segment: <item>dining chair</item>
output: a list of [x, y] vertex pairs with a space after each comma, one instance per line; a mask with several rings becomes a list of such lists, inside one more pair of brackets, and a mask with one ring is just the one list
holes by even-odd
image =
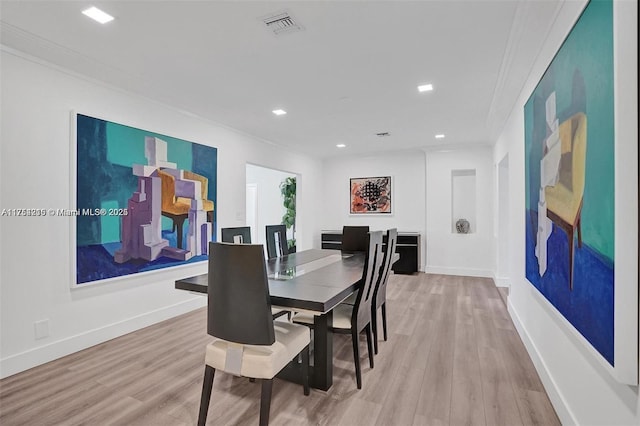
[[181, 249], [183, 245], [183, 227], [188, 215], [190, 208], [190, 203], [180, 202], [175, 193], [175, 189], [176, 185], [174, 176], [161, 170], [157, 170], [161, 180], [161, 215], [172, 219], [172, 232], [176, 232], [176, 246]]
[[[359, 349], [359, 337], [362, 331], [365, 331], [367, 342], [370, 368], [374, 368], [371, 322], [372, 303], [374, 286], [378, 279], [382, 258], [382, 231], [376, 231], [368, 233], [368, 250], [366, 254], [362, 278], [359, 284], [358, 294], [354, 305], [343, 303], [339, 304], [333, 311], [332, 331], [338, 333], [351, 333], [356, 377], [357, 388], [362, 389], [362, 382]], [[313, 327], [314, 321], [314, 316], [306, 313], [298, 313], [293, 318], [293, 322]]]
[[250, 227], [246, 226], [244, 227], [237, 227], [223, 228], [221, 229], [222, 237], [222, 242], [231, 243], [236, 243], [251, 244], [251, 234]]
[[278, 225], [266, 225], [266, 231], [267, 253], [269, 259], [283, 256], [289, 254], [286, 231], [286, 226], [282, 224]]
[[[200, 182], [201, 194], [203, 206], [203, 210], [207, 213], [207, 222], [213, 223], [214, 201], [207, 199], [208, 195], [208, 178], [199, 174], [184, 169], [183, 174], [184, 179], [192, 180]], [[185, 199], [186, 202], [191, 200]]]
[[374, 347], [375, 354], [378, 354], [377, 313], [378, 308], [382, 308], [382, 323], [384, 340], [387, 341], [387, 328], [386, 305], [386, 292], [387, 284], [391, 270], [392, 263], [391, 261], [396, 250], [397, 240], [397, 228], [392, 228], [387, 231], [387, 241], [379, 277], [375, 286], [373, 294], [371, 316]]
[[579, 111], [559, 125], [559, 134], [562, 156], [568, 159], [565, 164], [561, 163], [559, 173], [559, 181], [553, 186], [546, 186], [544, 190], [547, 207], [547, 217], [562, 229], [566, 233], [568, 240], [568, 252], [569, 288], [573, 291], [574, 255], [575, 236], [577, 230], [578, 248], [582, 248], [581, 213], [583, 206], [586, 171], [587, 127], [587, 117], [585, 113]]
[[[172, 232], [176, 232], [176, 244], [178, 248], [183, 248], [183, 231], [184, 223], [188, 218], [189, 213], [191, 209], [191, 199], [176, 194], [176, 177], [172, 174], [159, 169], [158, 174], [161, 179], [161, 214], [166, 217], [172, 219]], [[182, 178], [187, 181], [196, 181], [200, 183], [202, 207], [207, 214], [207, 221], [213, 223], [213, 215], [214, 205], [213, 201], [207, 199], [208, 193], [208, 178], [190, 171], [184, 170], [182, 173]]]
[[[345, 253], [367, 252], [368, 248], [368, 240], [369, 226], [343, 226], [342, 236], [341, 251]], [[347, 304], [355, 304], [357, 292], [349, 296], [345, 301]]]
[[[222, 242], [228, 243], [243, 244], [251, 244], [251, 236], [250, 227], [231, 227], [229, 228], [222, 228]], [[291, 315], [290, 311], [285, 310], [277, 308], [272, 308], [272, 314], [274, 319], [282, 316], [287, 315], [289, 319]]]
[[366, 252], [368, 249], [368, 240], [369, 226], [343, 226], [342, 237], [341, 250], [348, 253], [359, 252]]
[[273, 377], [291, 361], [302, 357], [301, 370], [304, 394], [309, 395], [309, 353], [310, 333], [306, 327], [288, 322], [273, 321], [266, 268], [262, 245], [234, 244], [210, 242], [209, 252], [207, 333], [215, 338], [206, 348], [204, 377], [198, 421], [198, 425], [205, 425], [211, 397], [215, 371], [219, 370], [238, 376], [261, 379], [260, 425], [268, 425], [273, 381]]

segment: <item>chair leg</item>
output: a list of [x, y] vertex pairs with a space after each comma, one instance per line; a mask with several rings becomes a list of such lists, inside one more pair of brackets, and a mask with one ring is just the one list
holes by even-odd
[[581, 218], [579, 215], [577, 224], [578, 238], [578, 247], [580, 248], [582, 247], [582, 243], [581, 226]]
[[186, 218], [178, 218], [176, 223], [174, 220], [174, 226], [177, 225], [177, 233], [176, 237], [177, 247], [178, 248], [182, 249], [183, 245], [183, 228], [184, 222]]
[[304, 395], [308, 396], [310, 394], [309, 381], [309, 363], [310, 353], [309, 344], [302, 350], [302, 376]]
[[360, 364], [359, 355], [359, 349], [358, 345], [359, 341], [359, 336], [358, 331], [352, 330], [352, 340], [354, 360], [355, 365], [356, 375], [357, 388], [360, 389], [362, 388], [362, 384]]
[[206, 424], [206, 420], [210, 401], [214, 378], [215, 373], [215, 369], [208, 365], [206, 365], [202, 391], [198, 421], [198, 426], [203, 426]]
[[387, 341], [388, 336], [387, 333], [387, 325], [386, 306], [386, 300], [382, 305], [382, 317], [383, 333], [384, 341]]
[[367, 340], [368, 352], [370, 368], [374, 368], [374, 357], [372, 341], [372, 335], [371, 324], [369, 324], [365, 327], [365, 331]]
[[270, 405], [272, 392], [273, 379], [263, 379], [262, 382], [261, 398], [260, 409], [260, 413], [259, 426], [267, 426], [269, 422]]
[[371, 313], [371, 323], [373, 338], [374, 350], [375, 354], [378, 354], [378, 345], [377, 324], [377, 310], [374, 306]]

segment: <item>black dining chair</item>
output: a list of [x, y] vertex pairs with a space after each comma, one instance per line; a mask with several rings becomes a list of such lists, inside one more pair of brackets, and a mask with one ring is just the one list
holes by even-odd
[[369, 226], [343, 226], [342, 237], [341, 250], [348, 253], [361, 252], [366, 252], [368, 249], [368, 240]]
[[[365, 252], [368, 250], [369, 226], [343, 226], [342, 236], [341, 251], [344, 253], [350, 253]], [[356, 299], [357, 293], [353, 293], [345, 302], [354, 305]]]
[[[241, 244], [251, 244], [251, 236], [250, 227], [232, 227], [230, 228], [222, 228], [222, 242], [228, 243]], [[277, 308], [272, 308], [273, 319], [286, 315], [290, 318], [291, 314], [290, 311], [285, 310]]]
[[302, 357], [301, 369], [304, 394], [309, 395], [309, 384], [308, 380], [310, 331], [305, 327], [287, 322], [273, 321], [266, 268], [262, 245], [232, 244], [211, 242], [209, 250], [207, 333], [215, 338], [206, 348], [205, 361], [205, 372], [198, 421], [198, 425], [205, 425], [209, 407], [215, 372], [219, 370], [238, 376], [261, 379], [260, 425], [267, 425], [269, 421], [270, 403], [272, 391], [273, 377], [291, 361]]
[[266, 225], [266, 232], [267, 254], [269, 259], [283, 256], [289, 254], [286, 231], [286, 226], [282, 224], [278, 225]]
[[251, 244], [251, 232], [250, 227], [244, 226], [246, 227], [235, 227], [223, 228], [221, 229], [222, 237], [222, 242], [230, 243]]
[[[360, 282], [357, 297], [354, 305], [342, 303], [334, 308], [333, 313], [332, 331], [339, 333], [351, 333], [356, 374], [357, 389], [362, 389], [362, 382], [359, 349], [359, 337], [362, 331], [365, 331], [367, 342], [370, 368], [374, 368], [371, 322], [371, 317], [373, 297], [373, 290], [379, 276], [382, 262], [382, 230], [368, 233], [368, 244], [362, 278]], [[314, 321], [314, 316], [306, 313], [298, 313], [293, 318], [293, 322], [313, 327]]]
[[378, 280], [374, 288], [373, 297], [371, 308], [372, 328], [373, 333], [374, 349], [375, 354], [378, 354], [377, 313], [378, 308], [382, 308], [382, 324], [384, 341], [387, 341], [387, 327], [386, 304], [386, 292], [387, 284], [391, 270], [393, 254], [395, 253], [397, 244], [397, 228], [392, 228], [387, 231], [387, 241], [384, 253], [382, 265]]

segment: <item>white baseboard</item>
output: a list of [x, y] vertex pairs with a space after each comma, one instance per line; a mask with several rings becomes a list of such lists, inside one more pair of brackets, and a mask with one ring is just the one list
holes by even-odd
[[509, 288], [510, 286], [510, 281], [508, 277], [499, 277], [493, 276], [496, 287], [504, 287]]
[[522, 340], [533, 363], [560, 421], [564, 425], [577, 425], [578, 423], [576, 418], [570, 409], [551, 374], [550, 373], [536, 346], [527, 332], [510, 300], [508, 300], [508, 310], [516, 329]]
[[66, 338], [4, 358], [0, 360], [0, 379], [4, 378], [84, 349], [168, 319], [191, 311], [206, 306], [207, 301], [205, 297], [197, 296], [191, 299], [139, 315], [134, 317]]
[[425, 267], [425, 273], [448, 275], [480, 277], [493, 278], [493, 271], [484, 269], [466, 268], [439, 267], [434, 267], [429, 266]]

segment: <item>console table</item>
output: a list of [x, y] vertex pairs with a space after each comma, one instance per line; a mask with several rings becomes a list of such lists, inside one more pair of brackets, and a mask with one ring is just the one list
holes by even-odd
[[[395, 273], [404, 274], [409, 274], [418, 272], [421, 258], [421, 239], [419, 233], [409, 232], [398, 232], [397, 248], [396, 251], [399, 255], [399, 260], [394, 264], [392, 268]], [[342, 242], [342, 230], [323, 230], [321, 233], [321, 249], [329, 249], [340, 250]], [[383, 239], [386, 245], [386, 232]]]

